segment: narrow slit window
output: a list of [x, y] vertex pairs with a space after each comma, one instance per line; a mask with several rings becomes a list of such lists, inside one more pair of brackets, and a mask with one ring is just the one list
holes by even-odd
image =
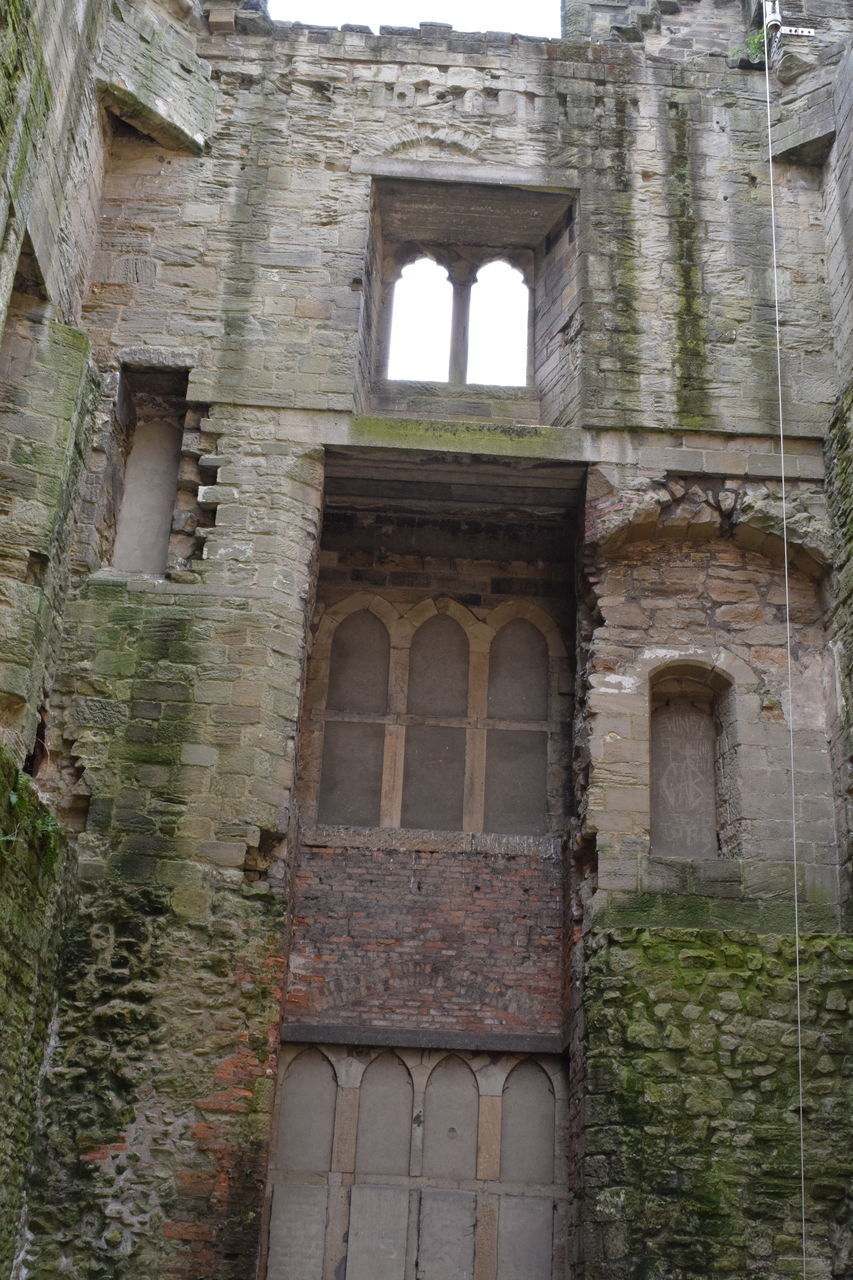
[[446, 270], [429, 258], [420, 258], [403, 269], [402, 275], [395, 285], [391, 326], [388, 371], [388, 379], [447, 382], [449, 378], [450, 347], [453, 304], [453, 290]]
[[502, 261], [495, 261], [481, 268], [471, 291], [467, 375], [467, 383], [500, 386], [525, 386], [528, 381], [528, 321], [530, 300], [529, 291], [521, 272]]

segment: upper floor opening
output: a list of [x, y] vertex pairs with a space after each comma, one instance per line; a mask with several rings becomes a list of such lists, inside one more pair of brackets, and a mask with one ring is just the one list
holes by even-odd
[[380, 179], [375, 184], [362, 320], [359, 409], [397, 417], [505, 420], [568, 425], [577, 416], [580, 287], [575, 238], [575, 201], [569, 192], [485, 185]]

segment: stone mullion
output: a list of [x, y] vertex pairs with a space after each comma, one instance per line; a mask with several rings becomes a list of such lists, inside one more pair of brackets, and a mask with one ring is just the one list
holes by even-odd
[[481, 721], [486, 717], [488, 684], [488, 652], [471, 648], [469, 658], [468, 717], [471, 725], [466, 732], [466, 767], [463, 802], [463, 831], [482, 832], [484, 819], [486, 753], [487, 731], [481, 727]]
[[468, 277], [461, 279], [452, 279], [453, 295], [449, 373], [449, 380], [452, 385], [465, 385], [467, 378], [471, 289], [473, 283]]
[[391, 650], [388, 694], [391, 722], [386, 723], [380, 813], [380, 827], [395, 829], [399, 828], [401, 819], [405, 744], [405, 726], [399, 721], [406, 711], [409, 663], [409, 648], [393, 646]]

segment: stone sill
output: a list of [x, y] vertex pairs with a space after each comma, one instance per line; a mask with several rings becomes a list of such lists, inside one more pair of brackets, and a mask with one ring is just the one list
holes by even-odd
[[563, 836], [556, 834], [537, 835], [458, 832], [435, 830], [375, 828], [313, 824], [304, 826], [301, 832], [302, 845], [329, 848], [366, 848], [380, 851], [485, 853], [514, 856], [521, 852], [525, 854], [538, 853], [544, 858], [556, 858], [560, 856]]
[[538, 395], [530, 389], [472, 385], [458, 387], [443, 383], [412, 382], [402, 381], [383, 381], [372, 388], [369, 412], [392, 417], [457, 421], [461, 419], [482, 422], [539, 424], [540, 419], [540, 404]]

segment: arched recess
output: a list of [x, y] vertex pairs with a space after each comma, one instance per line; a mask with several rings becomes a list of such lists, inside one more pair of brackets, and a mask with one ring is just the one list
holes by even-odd
[[451, 330], [453, 306], [453, 289], [446, 270], [431, 258], [423, 256], [405, 266], [394, 287], [387, 378], [447, 383], [449, 376]]
[[326, 1056], [314, 1048], [300, 1052], [288, 1068], [282, 1087], [276, 1148], [278, 1168], [287, 1171], [325, 1173], [331, 1166], [337, 1092], [337, 1083], [334, 1070]]
[[430, 1074], [425, 1093], [423, 1167], [424, 1175], [459, 1180], [475, 1178], [476, 1170], [479, 1095], [475, 1078], [470, 1068], [454, 1054], [443, 1059]]
[[510, 386], [525, 386], [528, 381], [529, 351], [528, 335], [530, 303], [530, 291], [521, 272], [502, 259], [487, 263], [479, 268], [471, 291], [470, 300], [467, 381], [474, 384]]
[[552, 616], [543, 608], [529, 600], [514, 600], [505, 602], [495, 608], [487, 615], [486, 624], [494, 633], [498, 632], [511, 620], [522, 618], [528, 620], [545, 638], [549, 654], [552, 659], [566, 656], [566, 647]]
[[437, 613], [422, 624], [415, 633], [411, 644], [409, 665], [408, 712], [415, 715], [432, 716], [466, 717], [468, 708], [468, 682], [469, 648], [467, 636], [460, 624], [447, 614]]
[[734, 786], [736, 771], [733, 756], [735, 749], [731, 728], [734, 721], [732, 684], [720, 671], [694, 662], [678, 661], [659, 668], [650, 676], [650, 796], [651, 852], [653, 856], [705, 861], [717, 857], [729, 834], [722, 829], [735, 823]]
[[529, 721], [543, 721], [548, 719], [548, 646], [542, 632], [527, 619], [515, 618], [501, 627], [491, 644], [489, 670], [488, 716], [495, 719]]
[[[465, 728], [457, 725], [437, 724], [409, 724], [406, 729], [401, 825], [407, 828], [461, 829], [463, 823], [466, 741]], [[410, 651], [407, 711], [410, 715], [465, 719], [468, 709], [468, 683], [469, 649], [467, 636], [459, 623], [445, 613], [437, 613], [422, 624], [414, 634]]]
[[366, 1070], [361, 1082], [356, 1152], [356, 1171], [360, 1173], [394, 1175], [408, 1175], [411, 1142], [413, 1090], [410, 1072], [396, 1054], [388, 1052], [379, 1055]]
[[335, 629], [331, 646], [328, 689], [326, 704], [328, 709], [352, 712], [385, 714], [387, 707], [390, 641], [387, 628], [374, 613], [366, 609], [362, 609], [344, 618]]
[[[544, 833], [548, 828], [547, 782], [548, 774], [549, 664], [548, 645], [542, 632], [528, 619], [517, 617], [506, 622], [496, 634], [490, 650], [487, 713], [491, 720], [504, 721], [504, 725], [490, 727], [487, 736], [484, 812], [486, 830], [532, 835]], [[513, 723], [538, 723], [542, 728], [513, 728]]]
[[[317, 816], [323, 823], [374, 826], [379, 824], [385, 728], [380, 720], [328, 720], [325, 729]], [[387, 627], [373, 612], [363, 609], [350, 614], [339, 623], [332, 636], [326, 709], [351, 714], [382, 716], [387, 711], [390, 643]]]
[[547, 1073], [533, 1061], [528, 1060], [517, 1065], [507, 1078], [503, 1093], [501, 1140], [501, 1179], [505, 1181], [550, 1184], [554, 1177], [555, 1121], [555, 1100], [553, 1087]]

